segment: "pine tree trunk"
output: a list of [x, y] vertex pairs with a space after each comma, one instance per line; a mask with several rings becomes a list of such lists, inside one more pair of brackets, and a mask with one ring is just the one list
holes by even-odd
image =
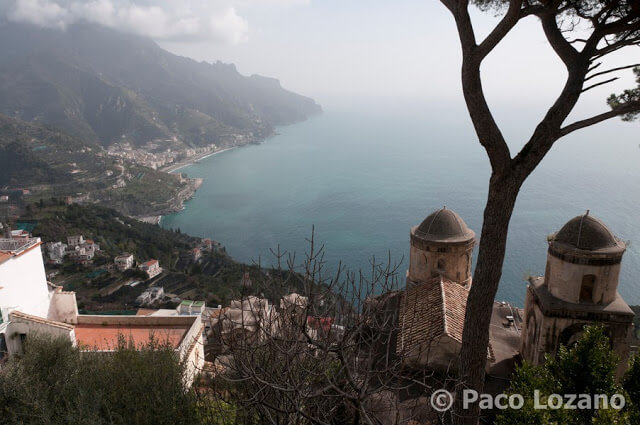
[[506, 246], [508, 227], [521, 184], [511, 178], [498, 178], [494, 175], [491, 179], [480, 240], [478, 258], [467, 303], [465, 324], [459, 363], [459, 376], [461, 384], [457, 388], [455, 409], [453, 413], [453, 422], [458, 425], [477, 425], [479, 415], [479, 408], [477, 403], [464, 410], [462, 404], [462, 389], [471, 389], [481, 393], [483, 388], [489, 338], [489, 330], [493, 306], [501, 275]]

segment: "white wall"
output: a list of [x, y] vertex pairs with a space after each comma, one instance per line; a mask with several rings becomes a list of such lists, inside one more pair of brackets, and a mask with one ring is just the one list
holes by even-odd
[[204, 341], [203, 336], [204, 328], [198, 316], [198, 320], [194, 321], [193, 326], [185, 337], [183, 343], [179, 349], [181, 359], [185, 362], [184, 380], [190, 386], [197, 375], [202, 372], [204, 365]]
[[71, 324], [77, 324], [78, 311], [75, 292], [71, 292], [56, 290], [52, 295], [49, 311], [47, 317], [48, 319]]
[[61, 337], [70, 340], [75, 346], [75, 333], [73, 327], [62, 324], [47, 323], [47, 321], [36, 318], [19, 317], [18, 315], [10, 315], [11, 322], [7, 326], [5, 333], [5, 337], [9, 354], [10, 356], [21, 352], [23, 348], [21, 341], [20, 334], [25, 334], [28, 338], [37, 335], [49, 336], [54, 338]]
[[17, 256], [12, 257], [0, 264], [0, 307], [4, 315], [3, 320], [9, 320], [6, 316], [8, 308], [15, 308], [25, 313], [46, 318], [49, 310], [49, 293], [43, 260], [40, 246], [36, 246]]

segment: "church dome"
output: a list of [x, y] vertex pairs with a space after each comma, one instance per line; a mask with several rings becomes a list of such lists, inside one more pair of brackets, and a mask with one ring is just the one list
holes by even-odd
[[624, 244], [618, 240], [608, 227], [601, 221], [595, 217], [589, 215], [588, 210], [586, 214], [576, 217], [567, 222], [554, 236], [553, 242], [564, 244], [577, 249], [589, 251], [609, 250], [624, 247]]
[[475, 234], [466, 224], [458, 214], [451, 210], [445, 207], [432, 213], [416, 228], [415, 234], [423, 240], [445, 242], [458, 242], [467, 241], [474, 238]]

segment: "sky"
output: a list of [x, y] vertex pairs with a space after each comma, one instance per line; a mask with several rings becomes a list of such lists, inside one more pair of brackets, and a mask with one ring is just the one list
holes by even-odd
[[[0, 14], [13, 21], [26, 22], [62, 30], [75, 22], [85, 21], [151, 37], [170, 52], [200, 60], [234, 63], [243, 75], [259, 74], [278, 78], [285, 88], [313, 97], [322, 103], [336, 99], [367, 98], [428, 98], [438, 101], [461, 100], [459, 44], [452, 17], [438, 0], [155, 0], [0, 0]], [[565, 73], [563, 67], [546, 42], [536, 18], [527, 18], [489, 57], [481, 70], [489, 102], [516, 107], [538, 107], [541, 114], [561, 89]], [[584, 99], [581, 111], [597, 112], [606, 109], [606, 94], [633, 86], [632, 72], [626, 71], [620, 81], [589, 93]], [[480, 39], [498, 22], [493, 15], [473, 11], [474, 25]], [[634, 48], [619, 53], [609, 64], [640, 62], [640, 49]]]

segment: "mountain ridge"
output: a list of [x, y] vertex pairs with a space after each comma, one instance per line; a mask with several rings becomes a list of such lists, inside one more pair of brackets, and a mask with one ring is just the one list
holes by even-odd
[[165, 139], [189, 147], [216, 144], [222, 147], [235, 145], [236, 135], [258, 142], [272, 134], [275, 126], [294, 123], [320, 112], [321, 108], [311, 99], [283, 89], [278, 80], [257, 75], [245, 76], [239, 74], [233, 64], [200, 62], [165, 51], [150, 39], [83, 24], [72, 25], [65, 32], [6, 22], [0, 24], [0, 113], [26, 121], [37, 121], [58, 127], [75, 136], [107, 146], [120, 141], [140, 145], [153, 140]]

